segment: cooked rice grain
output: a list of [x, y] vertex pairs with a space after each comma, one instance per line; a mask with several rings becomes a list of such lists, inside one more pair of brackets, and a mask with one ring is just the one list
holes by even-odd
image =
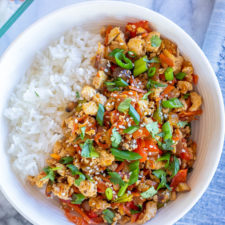
[[49, 46], [45, 51], [38, 54], [22, 81], [16, 87], [10, 97], [8, 108], [5, 111], [5, 115], [8, 119], [9, 124], [8, 151], [12, 164], [13, 168], [23, 181], [27, 175], [37, 175], [40, 169], [44, 166], [46, 157], [49, 155], [55, 142], [62, 136], [61, 122], [66, 115], [65, 106], [68, 101], [72, 101], [76, 99], [76, 91], [80, 91], [83, 85], [90, 82], [92, 77], [96, 72], [89, 62], [91, 58], [97, 50], [97, 42], [101, 40], [101, 36], [78, 28], [74, 28], [65, 34]]

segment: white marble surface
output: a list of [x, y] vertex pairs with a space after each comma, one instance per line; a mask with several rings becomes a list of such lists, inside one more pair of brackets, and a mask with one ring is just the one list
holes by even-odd
[[[214, 3], [214, 0], [126, 0], [126, 2], [130, 2], [138, 4], [154, 10], [160, 13], [170, 19], [183, 28], [186, 32], [190, 34], [193, 38], [199, 45], [201, 47], [203, 43], [205, 34], [207, 29]], [[64, 6], [78, 2], [81, 2], [81, 0], [35, 0], [32, 4], [28, 9], [16, 22], [4, 36], [0, 40], [0, 56], [15, 38], [31, 24], [38, 19], [47, 14], [55, 10]], [[26, 225], [30, 223], [25, 220], [22, 216], [20, 216], [0, 193], [0, 225]], [[185, 217], [182, 221], [176, 224], [183, 224]], [[189, 223], [190, 225], [193, 223]]]

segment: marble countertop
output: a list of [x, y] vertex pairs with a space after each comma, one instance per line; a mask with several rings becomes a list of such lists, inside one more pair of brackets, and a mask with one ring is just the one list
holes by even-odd
[[[138, 0], [126, 0], [126, 2], [130, 2], [138, 4], [154, 10], [160, 13], [173, 21], [181, 27], [197, 42], [200, 47], [202, 47], [211, 16], [214, 4], [214, 0]], [[81, 0], [35, 0], [32, 4], [0, 40], [0, 56], [4, 51], [17, 36], [36, 20], [49, 13], [57, 9], [70, 4], [81, 2]], [[7, 201], [4, 196], [0, 192], [0, 225], [26, 225], [30, 223], [24, 219], [21, 215], [20, 216]], [[223, 219], [217, 221], [217, 217], [222, 215], [215, 215], [215, 217], [211, 214], [213, 218], [210, 218], [211, 221], [201, 220], [201, 216], [207, 214], [206, 210], [203, 210], [201, 215], [201, 199], [197, 205], [189, 213], [176, 223], [177, 225], [200, 224], [209, 225], [213, 224], [217, 225], [225, 224], [225, 220]], [[213, 205], [209, 205], [207, 210], [212, 210]], [[215, 194], [208, 191], [205, 195]], [[223, 205], [221, 209], [225, 209]]]

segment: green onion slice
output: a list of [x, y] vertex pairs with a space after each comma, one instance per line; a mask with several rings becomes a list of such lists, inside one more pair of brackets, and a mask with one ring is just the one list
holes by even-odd
[[104, 113], [105, 112], [104, 108], [105, 107], [101, 104], [100, 103], [98, 109], [96, 119], [99, 125], [102, 126], [103, 125]]
[[113, 190], [112, 189], [108, 187], [105, 191], [105, 193], [107, 200], [110, 200], [108, 201], [112, 200], [113, 196]]
[[150, 67], [148, 71], [148, 77], [153, 77], [155, 75], [156, 71], [156, 67]]
[[130, 105], [129, 110], [129, 114], [133, 119], [136, 125], [139, 125], [140, 121], [140, 116], [132, 105]]
[[133, 65], [132, 61], [128, 58], [121, 52], [117, 52], [115, 55], [115, 60], [118, 66], [122, 67], [120, 68], [129, 69], [127, 70], [133, 69]]
[[127, 151], [123, 151], [113, 148], [111, 148], [111, 151], [114, 156], [122, 159], [129, 160], [137, 160], [142, 158], [142, 156], [135, 152]]
[[145, 72], [146, 70], [147, 72], [148, 67], [147, 62], [143, 59], [147, 59], [147, 56], [143, 56], [145, 57], [140, 58], [134, 62], [134, 67], [133, 74], [134, 76], [138, 76], [140, 74]]
[[168, 67], [165, 71], [165, 79], [168, 81], [172, 81], [174, 78], [173, 72], [173, 68], [172, 67]]
[[168, 100], [162, 101], [162, 106], [165, 108], [178, 108], [183, 107], [183, 105], [178, 98], [172, 98]]
[[137, 126], [131, 126], [123, 130], [123, 133], [127, 134], [131, 134], [138, 130], [140, 128]]
[[183, 80], [186, 75], [187, 74], [183, 72], [179, 72], [179, 73], [175, 75], [176, 79], [181, 80]]

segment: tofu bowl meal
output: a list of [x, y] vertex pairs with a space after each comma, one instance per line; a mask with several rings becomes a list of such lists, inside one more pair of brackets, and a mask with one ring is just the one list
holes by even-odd
[[207, 59], [192, 39], [182, 30], [170, 21], [153, 11], [129, 3], [97, 1], [73, 5], [55, 12], [35, 23], [12, 44], [0, 60], [0, 73], [2, 74], [0, 102], [1, 116], [1, 179], [0, 184], [2, 192], [18, 211], [34, 224], [172, 224], [184, 215], [199, 199], [209, 184], [215, 172], [221, 155], [224, 133], [224, 109], [222, 97], [217, 79]]

